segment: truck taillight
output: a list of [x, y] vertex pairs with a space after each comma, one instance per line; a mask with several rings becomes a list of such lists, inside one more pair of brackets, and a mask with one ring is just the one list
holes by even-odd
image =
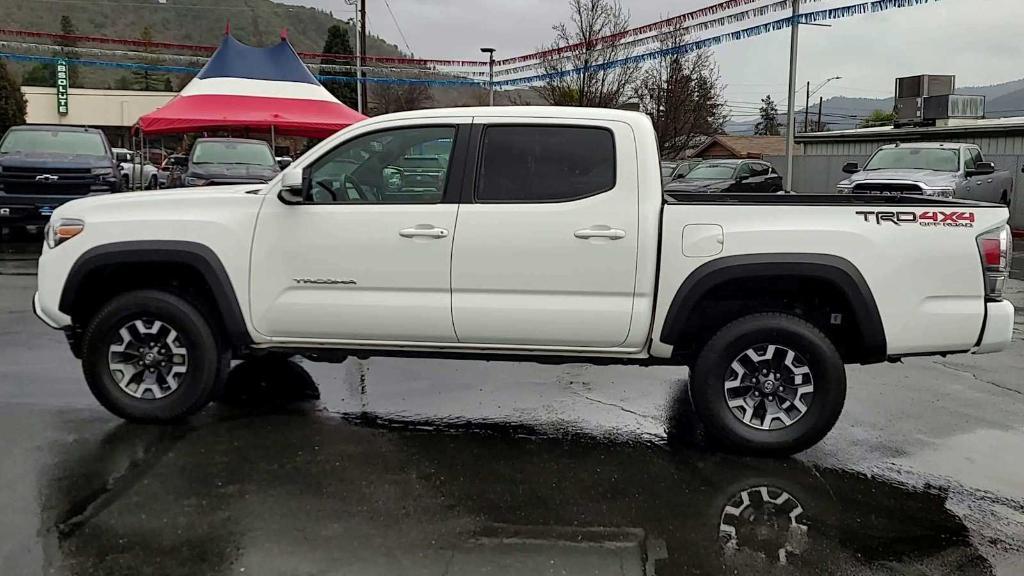
[[1011, 233], [1008, 225], [1002, 228], [990, 231], [978, 236], [977, 241], [983, 267], [986, 296], [990, 298], [1001, 298], [1007, 275], [1009, 271], [1010, 257], [1010, 243]]

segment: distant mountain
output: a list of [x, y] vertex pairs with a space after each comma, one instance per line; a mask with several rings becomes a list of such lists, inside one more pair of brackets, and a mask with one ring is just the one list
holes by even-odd
[[[860, 120], [875, 110], [892, 111], [894, 104], [893, 98], [869, 98], [838, 96], [825, 100], [822, 107], [823, 120], [831, 130], [842, 130], [855, 128]], [[988, 86], [969, 86], [957, 88], [956, 92], [960, 94], [981, 95], [986, 96], [986, 116], [990, 118], [1012, 116], [1024, 116], [1024, 78], [1004, 83]], [[743, 134], [752, 133], [756, 120], [750, 120], [741, 122], [729, 122], [726, 127], [728, 133]], [[804, 107], [799, 107], [797, 114], [797, 126], [802, 126], [804, 115]], [[816, 120], [818, 108], [816, 103], [809, 108], [812, 124]], [[785, 126], [785, 114], [781, 114], [780, 121]]]

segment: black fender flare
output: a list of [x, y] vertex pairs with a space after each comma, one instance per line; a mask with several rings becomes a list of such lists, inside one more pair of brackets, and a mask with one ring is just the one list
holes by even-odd
[[872, 292], [861, 273], [849, 260], [833, 255], [805, 253], [780, 253], [776, 254], [752, 254], [723, 257], [703, 264], [687, 277], [679, 287], [668, 309], [660, 336], [661, 342], [671, 345], [684, 340], [687, 333], [688, 320], [702, 299], [723, 282], [744, 278], [754, 278], [768, 276], [785, 276], [823, 280], [835, 285], [844, 295], [856, 316], [864, 346], [863, 363], [882, 362], [888, 357], [884, 327]]
[[186, 265], [197, 271], [206, 281], [214, 298], [216, 307], [226, 330], [226, 336], [233, 348], [240, 349], [252, 343], [252, 338], [246, 326], [239, 302], [230, 279], [220, 259], [208, 246], [196, 242], [171, 240], [118, 241], [87, 249], [73, 264], [65, 281], [58, 306], [60, 311], [71, 316], [75, 301], [86, 279], [94, 271], [109, 266], [128, 264], [148, 264], [165, 262]]

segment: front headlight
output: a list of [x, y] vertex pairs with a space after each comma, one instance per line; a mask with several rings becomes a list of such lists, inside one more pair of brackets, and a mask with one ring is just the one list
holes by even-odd
[[91, 168], [91, 174], [99, 176], [109, 176], [113, 174], [113, 168]]
[[852, 187], [853, 186], [837, 186], [836, 189], [835, 193], [838, 194], [847, 194], [851, 193]]
[[84, 221], [77, 219], [63, 218], [55, 221], [51, 219], [46, 225], [44, 232], [45, 239], [48, 247], [52, 249], [67, 241], [81, 233], [84, 229]]
[[186, 185], [191, 186], [203, 186], [209, 183], [209, 180], [200, 178], [190, 177], [185, 178]]

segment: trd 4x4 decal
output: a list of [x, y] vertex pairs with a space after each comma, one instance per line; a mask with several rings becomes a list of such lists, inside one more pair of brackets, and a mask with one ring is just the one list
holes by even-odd
[[975, 220], [974, 212], [950, 211], [924, 211], [920, 212], [908, 211], [857, 211], [856, 214], [862, 216], [865, 222], [873, 222], [879, 225], [890, 223], [898, 226], [915, 223], [927, 227], [973, 227]]

